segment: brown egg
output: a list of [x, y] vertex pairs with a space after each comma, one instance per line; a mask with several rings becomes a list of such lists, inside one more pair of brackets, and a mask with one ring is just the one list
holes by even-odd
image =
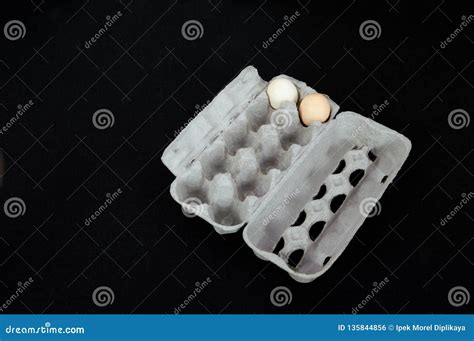
[[300, 118], [304, 125], [309, 126], [313, 122], [317, 121], [321, 122], [325, 122], [329, 118], [331, 110], [330, 104], [328, 100], [324, 95], [318, 93], [314, 93], [308, 95], [303, 98], [299, 106], [299, 112]]

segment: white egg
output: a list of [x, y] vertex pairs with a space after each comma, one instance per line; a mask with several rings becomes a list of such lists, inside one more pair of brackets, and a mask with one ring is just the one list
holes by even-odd
[[283, 78], [276, 78], [269, 82], [267, 89], [267, 94], [269, 98], [270, 104], [274, 109], [279, 109], [284, 101], [291, 101], [296, 103], [298, 99], [298, 92], [294, 84], [290, 80]]

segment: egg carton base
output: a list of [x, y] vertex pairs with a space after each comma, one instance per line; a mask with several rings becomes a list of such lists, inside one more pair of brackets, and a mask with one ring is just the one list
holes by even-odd
[[[191, 215], [197, 215], [213, 225], [217, 232], [223, 234], [236, 232], [246, 223], [253, 211], [267, 199], [266, 193], [280, 181], [305, 149], [310, 145], [322, 127], [321, 123], [306, 127], [301, 125], [297, 108], [295, 103], [287, 102], [278, 110], [271, 108], [266, 91], [267, 82], [261, 79], [254, 67], [247, 67], [215, 97], [211, 103], [190, 123], [166, 149], [162, 158], [163, 162], [177, 177], [171, 186], [171, 196]], [[282, 74], [280, 77], [291, 80], [295, 85], [301, 98], [316, 91], [304, 83]], [[331, 108], [331, 120], [340, 108], [328, 98]]]

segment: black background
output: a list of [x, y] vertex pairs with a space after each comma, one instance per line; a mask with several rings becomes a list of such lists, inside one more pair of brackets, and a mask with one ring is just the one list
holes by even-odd
[[[182, 312], [191, 313], [350, 313], [371, 290], [373, 282], [390, 281], [360, 313], [467, 313], [473, 304], [455, 307], [448, 303], [448, 291], [458, 285], [472, 291], [472, 202], [443, 227], [439, 220], [448, 214], [472, 188], [472, 124], [456, 131], [448, 123], [448, 114], [455, 109], [473, 110], [472, 23], [442, 50], [439, 45], [460, 25], [462, 16], [473, 12], [468, 2], [419, 2], [357, 1], [352, 2], [224, 1], [113, 1], [43, 2], [1, 3], [1, 26], [13, 19], [21, 20], [26, 26], [26, 37], [12, 42], [0, 35], [0, 122], [3, 126], [15, 113], [17, 105], [33, 100], [34, 106], [0, 138], [6, 170], [0, 195], [2, 205], [10, 197], [22, 197], [27, 207], [24, 215], [15, 219], [0, 215], [0, 304], [16, 291], [17, 283], [32, 277], [35, 282], [4, 312], [15, 313], [172, 313], [193, 291], [196, 283], [211, 277], [212, 283]], [[173, 177], [160, 161], [162, 151], [197, 108], [213, 98], [246, 65], [254, 65], [265, 80], [284, 72], [327, 94], [345, 110], [352, 110], [369, 117], [374, 107], [387, 100], [390, 104], [377, 117], [377, 121], [406, 135], [413, 143], [412, 153], [394, 182], [383, 196], [381, 214], [366, 221], [342, 256], [325, 275], [310, 284], [299, 284], [276, 266], [256, 258], [242, 240], [241, 232], [221, 237], [200, 218], [187, 219], [168, 193]], [[114, 112], [115, 126], [104, 130], [94, 128], [91, 115], [102, 107]], [[283, 307], [272, 306], [269, 296], [272, 289], [282, 284], [292, 291], [292, 303]], [[124, 192], [90, 227], [83, 223], [117, 187]], [[95, 288], [105, 285], [114, 291], [115, 301], [106, 307], [97, 307], [90, 298]], [[192, 19], [200, 21], [205, 29], [201, 38], [190, 42], [181, 35], [182, 23]], [[120, 10], [124, 15], [88, 50], [83, 45], [105, 24], [105, 17]], [[381, 37], [368, 41], [360, 38], [359, 25], [370, 18], [381, 24]], [[285, 16], [297, 11], [302, 15], [265, 50], [262, 45], [282, 24]]]

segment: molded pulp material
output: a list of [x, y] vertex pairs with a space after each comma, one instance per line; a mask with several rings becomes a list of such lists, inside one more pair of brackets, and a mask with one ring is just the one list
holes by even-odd
[[[211, 103], [194, 119], [166, 149], [162, 157], [163, 162], [176, 176], [170, 190], [172, 196], [182, 207], [212, 224], [218, 233], [233, 233], [246, 224], [243, 234], [244, 240], [258, 257], [272, 262], [289, 273], [298, 282], [312, 281], [329, 269], [346, 247], [405, 161], [411, 147], [410, 141], [402, 135], [371, 120], [352, 112], [344, 112], [335, 117], [339, 107], [329, 99], [332, 111], [327, 123], [316, 122], [305, 128], [300, 122], [296, 103], [287, 101], [277, 111], [270, 107], [266, 90], [267, 83], [260, 78], [255, 68], [247, 67], [213, 99]], [[290, 77], [281, 75], [295, 84], [300, 101], [305, 95], [316, 92], [305, 84]]]

